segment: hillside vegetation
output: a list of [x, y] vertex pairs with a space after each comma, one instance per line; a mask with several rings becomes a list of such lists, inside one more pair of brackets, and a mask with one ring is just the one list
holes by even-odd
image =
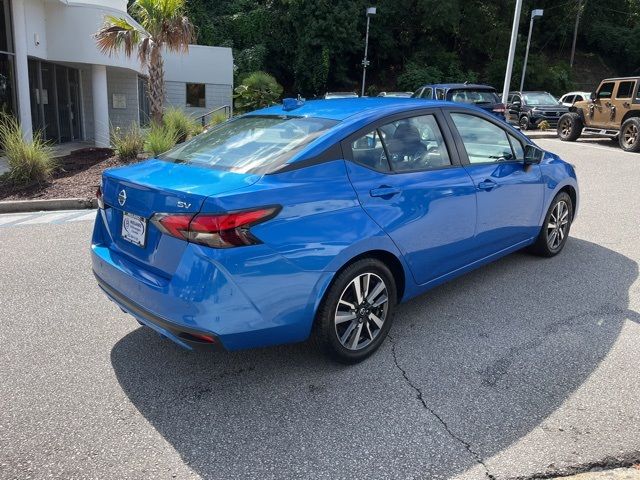
[[[412, 90], [422, 83], [436, 81], [480, 81], [498, 86], [502, 85], [515, 0], [381, 0], [370, 2], [353, 0], [189, 0], [188, 5], [190, 18], [197, 27], [198, 43], [233, 47], [236, 66], [236, 84], [253, 71], [261, 70], [272, 74], [289, 94], [318, 95], [328, 90], [357, 89], [361, 78], [365, 25], [365, 7], [376, 5], [379, 13], [371, 21], [368, 85], [371, 92], [396, 89]], [[526, 87], [561, 93], [584, 82], [568, 66], [578, 0], [540, 0], [524, 2], [513, 82], [519, 81], [529, 23], [529, 12], [534, 8], [543, 8], [546, 14], [535, 23]], [[581, 59], [590, 58], [590, 70], [601, 62], [595, 58], [607, 59], [602, 72], [610, 71], [620, 75], [640, 74], [640, 0], [584, 0], [577, 49], [587, 55], [578, 55], [577, 70]]]

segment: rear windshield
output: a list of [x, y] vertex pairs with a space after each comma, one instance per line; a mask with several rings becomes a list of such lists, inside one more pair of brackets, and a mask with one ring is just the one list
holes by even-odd
[[527, 93], [523, 94], [524, 99], [527, 105], [531, 106], [542, 105], [556, 105], [559, 103], [555, 97], [548, 93], [543, 92], [541, 93]]
[[200, 165], [242, 173], [265, 173], [284, 163], [296, 153], [338, 122], [334, 120], [315, 118], [272, 116], [245, 116], [225, 122], [163, 154], [160, 158], [169, 161]]
[[498, 96], [494, 91], [490, 90], [457, 89], [451, 89], [447, 94], [447, 100], [455, 102], [473, 104], [493, 104], [500, 103]]

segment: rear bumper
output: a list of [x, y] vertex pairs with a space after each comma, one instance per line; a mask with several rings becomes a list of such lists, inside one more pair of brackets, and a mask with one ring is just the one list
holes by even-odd
[[221, 347], [227, 350], [236, 350], [303, 341], [308, 337], [319, 301], [333, 274], [329, 272], [307, 271], [301, 269], [264, 245], [220, 251], [191, 244], [185, 248], [172, 275], [162, 276], [143, 267], [116, 248], [110, 248], [102, 222], [97, 220], [91, 249], [92, 265], [99, 285], [111, 300], [142, 323], [152, 328], [181, 346], [190, 349], [202, 343], [194, 340], [193, 335], [206, 335], [214, 339], [207, 347]]
[[[187, 349], [222, 349], [224, 348], [218, 338], [207, 332], [178, 325], [171, 322], [149, 311], [137, 304], [133, 302], [124, 295], [117, 291], [107, 284], [94, 272], [98, 285], [108, 297], [115, 303], [125, 312], [133, 316], [141, 323], [155, 330], [162, 335], [170, 339], [179, 345]], [[211, 338], [211, 341], [206, 341], [202, 339], [205, 337]]]

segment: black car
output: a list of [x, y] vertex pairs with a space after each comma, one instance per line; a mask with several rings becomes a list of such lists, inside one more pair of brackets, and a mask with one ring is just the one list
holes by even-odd
[[421, 86], [412, 96], [416, 98], [443, 100], [471, 104], [476, 106], [504, 120], [505, 118], [505, 107], [500, 98], [495, 88], [487, 85], [464, 83], [451, 83], [449, 84], [431, 84]]
[[529, 92], [510, 92], [507, 103], [507, 122], [518, 125], [521, 130], [525, 130], [538, 128], [539, 124], [544, 120], [548, 122], [550, 127], [556, 127], [559, 119], [563, 114], [569, 111], [568, 107], [562, 105], [554, 96], [547, 92], [539, 91], [533, 91]]

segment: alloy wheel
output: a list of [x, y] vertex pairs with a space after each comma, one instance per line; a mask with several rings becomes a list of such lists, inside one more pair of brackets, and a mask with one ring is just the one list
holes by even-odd
[[559, 201], [552, 210], [547, 226], [547, 242], [550, 249], [554, 250], [558, 249], [564, 240], [567, 234], [569, 226], [569, 207], [565, 201]]
[[639, 132], [638, 126], [632, 123], [626, 127], [623, 133], [623, 140], [625, 144], [630, 147], [634, 145], [638, 138]]
[[566, 119], [562, 121], [560, 126], [561, 134], [563, 137], [567, 137], [570, 135], [571, 131], [571, 121], [567, 119]]
[[350, 282], [342, 293], [336, 309], [334, 319], [336, 333], [341, 345], [350, 350], [360, 350], [370, 345], [380, 333], [387, 317], [389, 300], [387, 286], [380, 276], [373, 273], [364, 273], [359, 275]]

